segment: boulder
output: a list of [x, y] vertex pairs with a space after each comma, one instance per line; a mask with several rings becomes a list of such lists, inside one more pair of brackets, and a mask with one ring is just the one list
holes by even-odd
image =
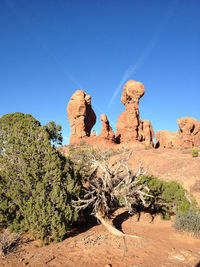
[[125, 85], [123, 89], [121, 100], [121, 101], [127, 109], [131, 107], [130, 105], [134, 105], [135, 108], [138, 112], [139, 99], [144, 95], [145, 91], [145, 89], [142, 83], [133, 80], [129, 80]]

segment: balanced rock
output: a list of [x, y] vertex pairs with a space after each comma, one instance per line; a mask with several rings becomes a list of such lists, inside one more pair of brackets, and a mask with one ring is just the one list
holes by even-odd
[[139, 99], [144, 95], [145, 91], [145, 89], [142, 83], [133, 80], [129, 80], [125, 85], [123, 89], [121, 100], [121, 102], [125, 105], [126, 109], [130, 108], [130, 105], [134, 105], [135, 108], [138, 112]]
[[93, 127], [96, 122], [96, 116], [91, 106], [91, 96], [87, 94], [82, 90], [77, 90], [72, 96], [68, 104], [67, 108], [67, 112], [71, 130], [70, 140], [70, 144], [74, 144], [80, 142], [81, 138], [90, 136], [92, 127]]
[[100, 120], [101, 118], [102, 123], [102, 127], [101, 131], [98, 136], [98, 138], [100, 138], [108, 140], [115, 141], [115, 135], [112, 128], [111, 127], [108, 120], [106, 115], [104, 114], [102, 114]]
[[100, 134], [96, 136], [95, 132], [90, 133], [92, 128], [96, 122], [96, 116], [91, 106], [91, 96], [87, 94], [82, 90], [76, 91], [72, 96], [68, 104], [67, 110], [71, 131], [70, 140], [70, 144], [79, 144], [81, 140], [89, 144], [106, 143], [106, 145], [114, 146], [118, 143], [142, 143], [148, 146], [153, 146], [154, 132], [150, 121], [146, 120], [141, 120], [139, 116], [139, 102], [140, 98], [144, 95], [145, 89], [142, 83], [136, 81], [130, 80], [125, 85], [123, 89], [121, 100], [125, 107], [125, 111], [119, 115], [116, 127], [117, 129], [117, 134], [114, 133], [105, 114], [101, 115], [102, 127]]

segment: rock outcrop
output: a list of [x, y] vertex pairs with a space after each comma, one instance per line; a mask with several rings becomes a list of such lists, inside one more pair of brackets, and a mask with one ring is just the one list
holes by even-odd
[[158, 132], [157, 130], [156, 137], [156, 141], [155, 148], [173, 148], [176, 142], [177, 136], [177, 132], [173, 133], [167, 130], [159, 130]]
[[[100, 133], [97, 137], [95, 131], [91, 132], [92, 127], [96, 124], [96, 116], [91, 105], [91, 96], [87, 94], [82, 90], [76, 91], [72, 96], [68, 104], [67, 110], [71, 131], [70, 140], [70, 144], [79, 144], [81, 140], [91, 144], [102, 144], [106, 142], [106, 145], [111, 146], [117, 143], [119, 144], [132, 143], [138, 143], [154, 147], [153, 139], [155, 136], [152, 126], [149, 120], [141, 120], [139, 114], [139, 100], [145, 94], [145, 89], [141, 82], [130, 80], [124, 86], [122, 94], [121, 101], [125, 107], [125, 111], [118, 116], [117, 126], [116, 124], [117, 131], [116, 136], [113, 131], [105, 114], [101, 114], [102, 128]], [[155, 148], [171, 148], [200, 147], [200, 122], [193, 118], [186, 117], [178, 119], [179, 130], [173, 133], [169, 131], [159, 130], [156, 134], [156, 139]]]
[[179, 132], [178, 130], [179, 135], [179, 139], [180, 141], [179, 145], [181, 145], [181, 147], [187, 147], [200, 146], [200, 122], [197, 120], [193, 118], [184, 117], [182, 118], [177, 120], [179, 127]]
[[153, 146], [154, 132], [150, 121], [146, 120], [141, 120], [139, 116], [139, 102], [140, 98], [144, 95], [145, 89], [142, 83], [131, 80], [124, 85], [122, 96], [121, 100], [125, 107], [125, 111], [119, 115], [116, 128], [117, 128], [117, 134], [114, 133], [109, 123], [107, 116], [104, 114], [101, 115], [102, 127], [100, 134], [97, 137], [94, 131], [91, 134], [91, 130], [94, 125], [96, 121], [96, 116], [92, 108], [91, 103], [91, 96], [87, 94], [82, 90], [76, 91], [72, 96], [68, 104], [67, 110], [71, 131], [70, 140], [70, 144], [79, 144], [81, 140], [91, 144], [98, 143], [106, 142], [107, 145], [113, 145], [117, 143], [123, 144], [128, 143], [132, 143], [136, 142], [138, 143], [142, 143], [147, 146]]
[[106, 115], [104, 114], [102, 114], [100, 120], [101, 118], [102, 123], [102, 127], [101, 131], [98, 136], [98, 138], [99, 138], [112, 141], [115, 142], [115, 135], [112, 128], [111, 127], [108, 120]]
[[145, 145], [146, 146], [154, 146], [153, 139], [155, 136], [155, 134], [152, 126], [150, 121], [148, 120], [140, 120], [139, 129], [139, 141], [143, 142]]
[[139, 102], [140, 98], [144, 95], [145, 89], [142, 83], [136, 81], [130, 80], [125, 85], [123, 89], [122, 98], [121, 96], [121, 101], [124, 105], [126, 109], [124, 112], [119, 115], [116, 127], [117, 129], [116, 138], [119, 143], [139, 142], [143, 142], [147, 145], [152, 145], [153, 143], [152, 138], [154, 138], [154, 132], [150, 122], [146, 120], [142, 121], [139, 117]]
[[96, 121], [96, 116], [91, 106], [91, 96], [87, 94], [82, 90], [77, 90], [72, 96], [68, 104], [67, 108], [67, 112], [71, 130], [70, 140], [70, 144], [76, 144], [80, 142], [81, 138], [90, 136], [92, 127], [95, 125]]
[[173, 133], [169, 131], [158, 131], [156, 134], [156, 147], [159, 148], [187, 148], [191, 147], [200, 146], [200, 123], [197, 119], [186, 117], [184, 117], [177, 120], [179, 126], [179, 130], [178, 131]]

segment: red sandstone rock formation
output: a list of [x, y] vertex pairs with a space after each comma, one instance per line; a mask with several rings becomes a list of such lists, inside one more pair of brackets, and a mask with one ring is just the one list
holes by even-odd
[[155, 147], [157, 148], [161, 147], [159, 148], [173, 148], [175, 143], [177, 142], [175, 141], [177, 138], [177, 132], [173, 133], [167, 130], [159, 130], [158, 132], [157, 130], [156, 137], [156, 142]]
[[148, 120], [140, 120], [139, 129], [138, 136], [139, 134], [139, 140], [145, 144], [147, 146], [154, 146], [153, 140], [152, 140], [155, 136], [153, 128], [150, 121]]
[[158, 131], [156, 134], [156, 147], [167, 148], [179, 148], [200, 146], [200, 123], [197, 119], [185, 117], [177, 120], [179, 126], [179, 130], [176, 132], [172, 133], [169, 131]]
[[82, 90], [77, 90], [72, 96], [68, 104], [67, 108], [67, 112], [71, 130], [70, 140], [70, 144], [75, 144], [80, 142], [81, 138], [90, 136], [92, 127], [93, 127], [96, 122], [96, 116], [91, 106], [91, 96], [87, 94]]
[[126, 84], [123, 89], [122, 98], [121, 96], [121, 101], [124, 105], [126, 109], [124, 112], [119, 115], [116, 127], [117, 129], [117, 135], [116, 133], [117, 139], [121, 142], [128, 142], [132, 141], [133, 142], [138, 140], [139, 115], [139, 99], [143, 96], [145, 92], [145, 88], [144, 87], [140, 82], [136, 82], [136, 81], [131, 80], [126, 83]]
[[182, 118], [177, 120], [179, 127], [179, 137], [180, 143], [178, 144], [182, 147], [187, 147], [200, 146], [200, 122], [197, 120], [193, 118], [184, 117]]
[[126, 109], [124, 112], [119, 115], [117, 125], [117, 139], [114, 133], [105, 114], [101, 115], [102, 125], [102, 129], [99, 135], [97, 137], [93, 131], [91, 134], [91, 130], [94, 125], [96, 121], [96, 116], [91, 106], [91, 97], [82, 90], [76, 91], [72, 96], [68, 104], [67, 110], [71, 131], [70, 140], [70, 144], [79, 144], [81, 140], [91, 144], [98, 143], [106, 142], [107, 144], [111, 145], [117, 142], [122, 143], [130, 142], [132, 143], [137, 142], [141, 142], [148, 146], [153, 146], [152, 140], [154, 137], [154, 132], [150, 122], [147, 120], [142, 121], [139, 117], [139, 99], [145, 94], [145, 89], [142, 83], [131, 80], [127, 82], [123, 89], [121, 100], [124, 105]]
[[109, 122], [106, 115], [104, 114], [102, 114], [101, 117], [102, 124], [102, 128], [100, 134], [99, 133], [98, 138], [100, 138], [112, 141], [114, 142], [115, 140], [115, 135], [110, 125], [109, 126]]
[[126, 83], [123, 89], [121, 100], [124, 105], [126, 109], [124, 112], [119, 115], [116, 127], [117, 129], [116, 139], [120, 142], [132, 142], [141, 141], [148, 145], [153, 145], [152, 138], [154, 138], [154, 132], [150, 122], [145, 120], [145, 121], [140, 120], [139, 115], [139, 99], [145, 94], [145, 89], [142, 83], [131, 80]]

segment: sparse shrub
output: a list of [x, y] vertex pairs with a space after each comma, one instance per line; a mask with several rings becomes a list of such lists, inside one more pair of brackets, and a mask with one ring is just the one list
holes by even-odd
[[127, 153], [125, 148], [123, 153], [120, 157], [114, 160], [110, 160], [110, 154], [104, 151], [95, 151], [89, 150], [88, 153], [91, 166], [93, 170], [92, 174], [89, 178], [87, 187], [84, 187], [82, 196], [73, 201], [75, 207], [79, 210], [83, 210], [87, 208], [91, 209], [91, 214], [93, 215], [101, 222], [105, 225], [107, 225], [107, 229], [116, 234], [116, 231], [119, 235], [119, 231], [109, 224], [104, 221], [104, 218], [109, 218], [112, 213], [116, 207], [119, 207], [119, 201], [123, 202], [121, 204], [128, 209], [131, 214], [133, 211], [133, 204], [141, 201], [145, 207], [145, 196], [151, 197], [149, 193], [148, 186], [140, 184], [140, 177], [143, 173], [142, 168], [140, 168], [136, 174], [132, 172], [127, 163], [132, 153]]
[[71, 201], [78, 191], [78, 180], [80, 177], [76, 176], [71, 161], [62, 156], [55, 148], [53, 144], [61, 142], [60, 127], [58, 127], [52, 122], [42, 127], [39, 122], [30, 115], [19, 113], [3, 115], [0, 121], [0, 204], [0, 228], [8, 228], [12, 231], [19, 232], [24, 232], [28, 230], [32, 230], [33, 234], [45, 242], [48, 242], [52, 240], [59, 241], [65, 237], [66, 232], [77, 218], [78, 214], [72, 206]]
[[75, 149], [74, 145], [69, 145], [68, 148], [69, 152], [73, 152]]
[[74, 169], [75, 175], [79, 176], [79, 181], [81, 181], [83, 183], [87, 182], [93, 170], [92, 166], [91, 165], [91, 157], [89, 153], [89, 150], [93, 151], [93, 153], [97, 155], [97, 153], [95, 149], [89, 147], [91, 146], [84, 144], [83, 144], [79, 146], [70, 146], [69, 151], [69, 156], [66, 158], [71, 161], [71, 165], [72, 163]]
[[86, 145], [86, 141], [82, 140], [81, 139], [79, 146], [81, 147], [85, 147]]
[[197, 150], [199, 149], [195, 147], [195, 148], [192, 149], [192, 156], [194, 157], [198, 157], [199, 151]]
[[119, 155], [123, 153], [123, 151], [119, 150], [113, 150], [111, 147], [107, 152], [108, 156], [111, 157], [117, 155]]
[[145, 146], [145, 150], [151, 150], [152, 148], [152, 146], [148, 145], [149, 146]]
[[[159, 179], [153, 176], [146, 176], [144, 175], [140, 177], [137, 176], [137, 184], [135, 181], [135, 185], [143, 187], [144, 193], [146, 193], [148, 187], [149, 193], [143, 196], [146, 203], [145, 207], [144, 204], [139, 198], [132, 202], [132, 208], [136, 210], [150, 210], [155, 213], [159, 213], [163, 219], [168, 219], [178, 211], [186, 212], [192, 206], [196, 205], [194, 198], [178, 183], [174, 181], [167, 182]], [[104, 151], [91, 150], [90, 146], [85, 146], [85, 148], [81, 147], [77, 147], [70, 156], [76, 167], [75, 167], [85, 178], [84, 182], [88, 181], [88, 185], [92, 182], [97, 180], [100, 184], [100, 180], [105, 178], [97, 178], [94, 170], [94, 166], [100, 170], [102, 168], [104, 176], [106, 171], [108, 176], [115, 172], [114, 165], [117, 170], [117, 163], [124, 162], [124, 155], [123, 151], [118, 159], [112, 163], [110, 163], [110, 159], [113, 155], [112, 150]], [[117, 198], [110, 197], [115, 199], [115, 205], [121, 206], [125, 206], [129, 205], [126, 199], [125, 202], [125, 194], [120, 196], [119, 194]], [[117, 185], [119, 181], [121, 181], [120, 188], [121, 192], [125, 190], [124, 185], [121, 180], [121, 176], [118, 178], [114, 176], [112, 177], [113, 188]], [[132, 172], [125, 163], [122, 164], [128, 168], [130, 172]], [[111, 189], [107, 188], [107, 191], [111, 192]], [[130, 192], [126, 192], [127, 196], [128, 196]], [[105, 168], [101, 166], [105, 164]], [[124, 148], [126, 154], [127, 150]], [[115, 185], [115, 178], [117, 182]], [[90, 189], [88, 187], [87, 191]]]
[[96, 148], [96, 149], [85, 143], [85, 141], [82, 141], [83, 143], [76, 147], [72, 145], [69, 146], [69, 150], [68, 159], [70, 159], [73, 165], [74, 169], [77, 174], [81, 175], [81, 180], [83, 183], [87, 182], [92, 173], [93, 173], [94, 169], [93, 162], [92, 164], [93, 156], [96, 160], [101, 161], [102, 159], [102, 155], [104, 155], [107, 161], [113, 156], [123, 154], [125, 150], [127, 153], [130, 149], [124, 148], [120, 150], [113, 150], [111, 147], [109, 150], [105, 151], [98, 148]]
[[141, 179], [141, 184], [147, 185], [150, 191], [150, 194], [153, 195], [153, 198], [148, 198], [145, 200], [149, 202], [149, 208], [160, 213], [163, 219], [169, 219], [171, 215], [173, 215], [178, 211], [184, 212], [188, 211], [191, 205], [195, 207], [196, 203], [193, 197], [189, 195], [185, 189], [178, 183], [174, 181], [167, 182], [159, 179], [153, 176], [143, 176]]
[[183, 212], [179, 211], [176, 213], [175, 219], [173, 225], [174, 228], [179, 231], [183, 231], [192, 232], [196, 237], [200, 237], [200, 214], [199, 209], [190, 208], [187, 212]]
[[11, 234], [6, 231], [4, 232], [0, 232], [0, 255], [3, 259], [4, 258], [9, 254], [13, 252], [13, 251], [17, 246], [19, 242], [20, 238], [20, 236], [16, 234]]

